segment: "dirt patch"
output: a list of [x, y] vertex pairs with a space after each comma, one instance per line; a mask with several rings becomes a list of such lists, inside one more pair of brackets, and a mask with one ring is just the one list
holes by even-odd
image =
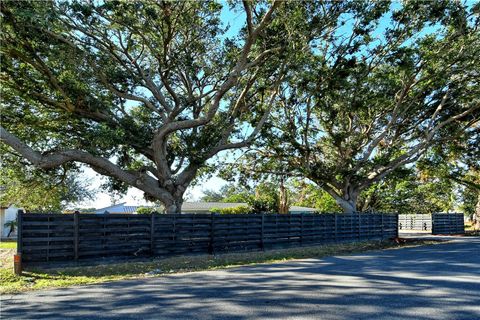
[[0, 249], [0, 268], [8, 268], [13, 267], [13, 257], [16, 251], [16, 249]]

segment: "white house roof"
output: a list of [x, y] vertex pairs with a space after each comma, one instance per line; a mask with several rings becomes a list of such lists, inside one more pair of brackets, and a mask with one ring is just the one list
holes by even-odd
[[140, 206], [134, 206], [128, 205], [124, 202], [125, 203], [121, 203], [106, 207], [95, 210], [95, 213], [100, 214], [102, 214], [106, 212], [111, 213], [134, 213]]

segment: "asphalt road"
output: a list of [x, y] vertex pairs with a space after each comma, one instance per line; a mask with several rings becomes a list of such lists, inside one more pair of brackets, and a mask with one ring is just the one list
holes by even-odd
[[429, 246], [378, 251], [352, 255], [292, 261], [281, 263], [233, 268], [224, 270], [172, 275], [164, 277], [114, 282], [103, 284], [35, 292], [3, 297], [1, 319], [268, 319], [452, 319], [480, 320], [480, 238], [461, 238], [453, 242]]

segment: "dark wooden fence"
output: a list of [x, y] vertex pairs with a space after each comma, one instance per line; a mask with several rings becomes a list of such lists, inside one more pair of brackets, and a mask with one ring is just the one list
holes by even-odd
[[464, 223], [464, 215], [461, 213], [433, 213], [432, 216], [432, 234], [465, 234]]
[[428, 214], [399, 214], [399, 230], [405, 230], [426, 231], [432, 231], [432, 215]]
[[27, 263], [35, 262], [80, 260], [114, 256], [137, 256], [148, 255], [163, 256], [190, 253], [210, 253], [249, 250], [260, 250], [264, 249], [329, 243], [392, 238], [398, 236], [398, 216], [394, 214], [212, 214], [154, 214], [150, 215], [116, 214], [97, 215], [91, 214], [50, 214], [20, 213], [18, 222], [18, 250], [22, 255], [22, 260]]

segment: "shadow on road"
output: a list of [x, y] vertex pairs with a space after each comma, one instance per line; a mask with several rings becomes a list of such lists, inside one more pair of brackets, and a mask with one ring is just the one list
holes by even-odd
[[2, 303], [2, 316], [9, 318], [44, 319], [48, 318], [91, 319], [101, 318], [106, 319], [257, 319], [261, 318], [330, 319], [480, 319], [480, 239], [469, 238], [438, 245], [370, 252], [365, 254], [294, 261], [276, 264], [249, 266], [224, 270], [174, 275], [157, 278], [115, 282], [97, 285], [45, 291], [16, 296]]

